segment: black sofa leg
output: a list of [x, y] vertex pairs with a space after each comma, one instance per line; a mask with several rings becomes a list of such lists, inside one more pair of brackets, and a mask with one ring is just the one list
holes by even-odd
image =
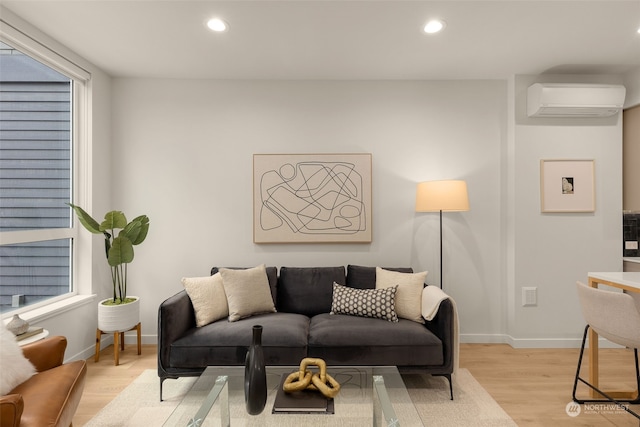
[[163, 400], [163, 382], [168, 378], [160, 378], [160, 402], [164, 401]]
[[454, 400], [453, 396], [452, 379], [451, 374], [434, 374], [434, 376], [440, 376], [444, 377], [448, 380], [449, 384], [450, 392], [450, 400]]

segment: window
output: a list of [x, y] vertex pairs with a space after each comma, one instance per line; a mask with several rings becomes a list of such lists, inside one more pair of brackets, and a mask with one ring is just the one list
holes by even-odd
[[[41, 51], [17, 48], [10, 42], [0, 42], [0, 314], [46, 304], [75, 294], [73, 275], [73, 239], [76, 231], [72, 228], [72, 213], [66, 203], [73, 200], [75, 160], [74, 151], [79, 127], [76, 122], [83, 115], [78, 113], [80, 96], [85, 90], [86, 80], [67, 72], [59, 57], [36, 42]], [[53, 60], [47, 61], [49, 55]]]

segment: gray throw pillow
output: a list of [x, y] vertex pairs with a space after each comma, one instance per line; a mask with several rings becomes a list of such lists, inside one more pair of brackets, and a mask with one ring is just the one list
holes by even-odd
[[233, 322], [257, 314], [276, 311], [270, 290], [265, 265], [263, 264], [253, 268], [242, 270], [235, 270], [224, 268], [219, 269], [221, 275], [225, 293], [227, 297], [229, 315], [228, 320]]
[[220, 272], [214, 275], [205, 277], [183, 278], [182, 283], [192, 303], [194, 309], [197, 327], [201, 327], [220, 319], [227, 317], [229, 313], [228, 308], [228, 304], [223, 285], [222, 278]]

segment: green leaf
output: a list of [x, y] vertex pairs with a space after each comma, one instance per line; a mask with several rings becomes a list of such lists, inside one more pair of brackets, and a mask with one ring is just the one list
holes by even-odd
[[126, 217], [123, 212], [114, 210], [106, 213], [103, 221], [100, 225], [100, 230], [102, 231], [114, 229], [122, 229], [126, 227], [127, 221]]
[[132, 220], [123, 231], [125, 234], [131, 241], [133, 245], [137, 245], [141, 243], [145, 240], [148, 233], [149, 227], [149, 219], [146, 215], [142, 215]]
[[70, 203], [67, 203], [75, 212], [80, 222], [86, 229], [92, 233], [97, 234], [101, 234], [104, 230], [101, 230], [98, 222], [94, 219], [85, 211], [81, 207], [74, 205]]
[[141, 229], [141, 225], [139, 221], [135, 221], [135, 220], [126, 225], [126, 226], [119, 234], [119, 235], [127, 238], [133, 243], [138, 237], [140, 233]]
[[126, 263], [132, 262], [134, 258], [134, 253], [133, 246], [131, 242], [127, 237], [119, 235], [118, 237], [114, 238], [111, 246], [109, 250], [108, 260], [109, 266], [114, 267]]
[[[108, 235], [108, 233], [105, 233], [105, 242], [104, 240], [105, 246], [105, 254], [108, 261], [109, 256], [109, 252], [111, 247], [111, 244], [110, 235]], [[108, 237], [106, 237], [106, 235], [110, 236]]]

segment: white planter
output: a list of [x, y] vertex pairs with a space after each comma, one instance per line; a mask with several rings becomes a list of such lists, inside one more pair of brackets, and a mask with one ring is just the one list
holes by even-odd
[[128, 296], [128, 298], [135, 298], [135, 301], [127, 304], [115, 305], [103, 305], [102, 303], [110, 299], [106, 299], [98, 303], [98, 328], [104, 332], [121, 332], [128, 331], [139, 323], [140, 315], [140, 302], [139, 297], [132, 296]]

